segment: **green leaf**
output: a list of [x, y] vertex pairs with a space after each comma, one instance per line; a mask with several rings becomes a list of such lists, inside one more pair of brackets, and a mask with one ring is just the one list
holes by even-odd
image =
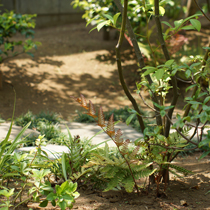
[[202, 112], [200, 115], [200, 119], [201, 123], [204, 123], [208, 120], [209, 116], [206, 112]]
[[176, 30], [181, 26], [184, 21], [183, 19], [175, 21], [174, 20], [175, 30]]
[[135, 113], [133, 114], [131, 114], [126, 120], [126, 124], [129, 125], [132, 120], [136, 115]]
[[166, 142], [166, 137], [162, 135], [158, 134], [157, 137], [160, 141], [165, 142]]
[[168, 106], [164, 107], [164, 110], [166, 110], [174, 108], [174, 105], [170, 105], [172, 106]]
[[63, 175], [65, 179], [65, 181], [67, 181], [67, 177], [66, 164], [66, 154], [63, 152], [61, 160], [62, 168]]
[[201, 27], [201, 25], [200, 21], [199, 21], [195, 19], [190, 19], [191, 24], [194, 26], [197, 31], [200, 31]]
[[155, 72], [157, 70], [155, 69], [157, 68], [153, 67], [147, 66], [149, 67], [145, 67], [142, 69], [147, 69], [142, 75], [142, 76], [146, 76], [150, 74], [151, 73]]
[[165, 9], [161, 6], [159, 6], [159, 12], [162, 17], [165, 13]]
[[41, 207], [46, 207], [48, 204], [48, 200], [45, 200], [38, 205]]
[[108, 25], [109, 21], [108, 20], [100, 22], [97, 26], [97, 30], [100, 31], [100, 29], [104, 27], [106, 25]]
[[151, 51], [150, 46], [148, 44], [144, 44], [140, 42], [138, 42], [138, 45], [142, 52], [146, 57], [150, 59], [151, 55], [150, 57]]
[[26, 52], [26, 54], [27, 54], [34, 58], [34, 54], [30, 52]]
[[114, 24], [115, 27], [117, 22], [118, 17], [122, 14], [120, 12], [116, 14], [113, 16]]
[[162, 21], [162, 23], [168, 26], [172, 29], [173, 28], [168, 22], [164, 21]]
[[185, 30], [194, 30], [195, 29], [194, 26], [190, 25], [186, 25], [188, 26], [184, 26], [180, 29]]
[[210, 50], [210, 47], [203, 47], [203, 49]]
[[63, 200], [57, 204], [60, 206], [61, 210], [65, 210], [67, 206], [65, 201]]
[[205, 151], [199, 158], [199, 160], [200, 160], [205, 157], [210, 153], [210, 149], [209, 151]]
[[56, 204], [55, 200], [52, 200], [51, 203], [55, 208]]
[[165, 71], [164, 69], [159, 69], [159, 71], [158, 69], [154, 75], [158, 81], [159, 80], [162, 79]]
[[170, 66], [174, 63], [174, 59], [173, 59], [166, 61], [165, 65]]
[[55, 200], [57, 196], [56, 195], [55, 193], [51, 192], [52, 193], [48, 194], [46, 199], [50, 201], [51, 201]]
[[114, 20], [112, 16], [108, 14], [103, 14], [104, 18], [105, 17], [113, 23], [111, 24], [114, 24]]
[[210, 101], [210, 96], [209, 96], [205, 98], [203, 103], [205, 104]]
[[9, 208], [7, 207], [4, 207], [0, 208], [0, 210], [9, 210]]
[[89, 31], [89, 33], [98, 28], [97, 27], [97, 26], [93, 28]]
[[187, 79], [191, 76], [191, 70], [187, 69], [185, 72], [185, 75]]
[[161, 116], [164, 117], [166, 113], [165, 110], [161, 110], [160, 113]]
[[188, 90], [196, 86], [197, 86], [197, 84], [193, 84], [193, 85], [188, 86], [185, 91], [187, 92]]
[[200, 147], [205, 146], [205, 145], [210, 143], [210, 138], [206, 138], [206, 139], [200, 142], [198, 146]]

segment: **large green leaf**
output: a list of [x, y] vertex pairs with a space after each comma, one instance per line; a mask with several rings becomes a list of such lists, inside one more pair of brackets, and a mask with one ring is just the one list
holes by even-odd
[[201, 27], [201, 25], [200, 21], [199, 21], [195, 19], [191, 19], [190, 21], [193, 26], [194, 26], [197, 31], [200, 31]]

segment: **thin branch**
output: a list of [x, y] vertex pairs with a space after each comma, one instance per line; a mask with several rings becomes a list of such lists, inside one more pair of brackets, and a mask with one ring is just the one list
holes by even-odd
[[122, 43], [124, 39], [125, 28], [127, 16], [127, 7], [125, 4], [124, 7], [122, 22], [120, 33], [120, 36], [117, 44], [115, 49], [116, 51], [116, 57], [118, 69], [119, 78], [124, 91], [127, 97], [128, 97], [132, 104], [135, 110], [139, 115], [137, 115], [138, 120], [142, 131], [143, 132], [145, 128], [144, 122], [141, 116], [140, 117], [141, 113], [138, 106], [136, 101], [131, 94], [125, 82], [124, 77], [122, 71], [121, 58], [120, 51], [122, 44]]
[[[130, 37], [134, 48], [135, 54], [137, 58], [137, 61], [140, 67], [141, 70], [145, 65], [144, 59], [140, 49], [135, 35], [133, 31], [133, 29], [129, 20], [127, 16], [126, 19], [126, 27], [128, 31]], [[123, 13], [123, 8], [120, 0], [114, 0], [114, 2], [118, 8], [121, 13]], [[159, 102], [157, 97], [152, 91], [152, 101], [158, 104], [159, 104]], [[161, 116], [157, 116], [156, 119], [158, 125], [161, 126], [162, 126], [162, 121]], [[150, 75], [147, 75], [146, 78], [150, 85], [154, 82], [152, 80], [150, 76]], [[155, 109], [159, 110], [159, 108], [154, 106], [155, 108]]]
[[206, 19], [210, 21], [210, 18], [204, 13], [202, 9], [199, 5], [196, 0], [194, 0], [195, 3], [198, 8], [206, 18]]
[[[196, 143], [192, 141], [183, 134], [181, 132], [178, 128], [175, 128], [176, 131], [186, 140], [187, 140], [188, 143], [191, 143], [197, 146], [197, 144]], [[166, 116], [171, 125], [173, 125], [173, 123], [167, 114], [164, 116]]]
[[[121, 61], [120, 48], [121, 48], [124, 37], [126, 23], [127, 15], [127, 8], [128, 0], [124, 0], [124, 9], [122, 15], [122, 23], [120, 32], [120, 36], [117, 44], [115, 50], [116, 48], [116, 58], [117, 62], [118, 70], [120, 81], [125, 93], [129, 99], [132, 103], [135, 110], [140, 114], [140, 111], [136, 102], [136, 101], [130, 93], [125, 82], [122, 71]], [[124, 154], [121, 153], [120, 150], [119, 146], [117, 144], [117, 147], [119, 151], [125, 160], [128, 166], [136, 188], [138, 195], [140, 195], [139, 189], [132, 171], [131, 168], [131, 167], [127, 159], [128, 158], [125, 158]], [[142, 117], [139, 115], [137, 115], [138, 120], [143, 133], [145, 126]]]
[[[170, 60], [170, 56], [165, 43], [163, 36], [162, 28], [159, 16], [159, 0], [155, 0], [155, 18], [156, 24], [158, 31], [158, 35], [159, 39], [162, 49], [163, 52], [166, 60]], [[170, 132], [170, 123], [169, 119], [171, 119], [173, 114], [174, 109], [177, 102], [179, 96], [177, 84], [176, 76], [172, 76], [171, 79], [172, 84], [173, 88], [173, 98], [171, 104], [172, 107], [173, 105], [173, 108], [169, 109], [168, 114], [169, 118], [166, 122], [165, 129], [165, 137], [168, 137]]]

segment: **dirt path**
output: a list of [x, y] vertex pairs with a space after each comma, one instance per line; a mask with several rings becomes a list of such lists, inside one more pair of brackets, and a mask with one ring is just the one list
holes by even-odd
[[[2, 68], [4, 75], [4, 80], [3, 89], [0, 93], [0, 99], [2, 102], [0, 105], [0, 114], [5, 119], [11, 118], [14, 96], [10, 83], [14, 86], [17, 96], [16, 110], [15, 115], [17, 116], [30, 110], [35, 114], [41, 111], [53, 111], [61, 114], [64, 119], [70, 119], [80, 107], [71, 100], [70, 95], [78, 97], [81, 92], [83, 94], [95, 104], [99, 104], [106, 108], [116, 108], [125, 106], [130, 104], [124, 95], [119, 84], [114, 53], [114, 48], [117, 42], [114, 38], [115, 32], [111, 31], [111, 41], [103, 41], [102, 32], [93, 31], [89, 34], [90, 27], [86, 28], [84, 23], [78, 24], [68, 25], [44, 29], [37, 29], [35, 33], [35, 39], [43, 43], [34, 54], [35, 56], [33, 60], [27, 55], [23, 55], [10, 60], [3, 65]], [[133, 56], [130, 52], [130, 47], [126, 42], [123, 48], [127, 49], [125, 53], [126, 58], [130, 58], [123, 64], [126, 64], [125, 76], [127, 81], [132, 84], [133, 76], [136, 69], [135, 60], [133, 60]]]

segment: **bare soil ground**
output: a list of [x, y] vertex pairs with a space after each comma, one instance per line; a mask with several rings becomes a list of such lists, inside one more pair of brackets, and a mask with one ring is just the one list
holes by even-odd
[[[72, 95], [77, 97], [81, 92], [88, 99], [98, 106], [101, 105], [106, 109], [123, 107], [131, 104], [124, 95], [119, 83], [117, 69], [115, 61], [114, 48], [117, 42], [114, 38], [115, 36], [115, 31], [111, 31], [111, 37], [110, 41], [103, 41], [101, 32], [94, 31], [89, 34], [90, 28], [85, 28], [85, 23], [81, 23], [42, 29], [36, 29], [35, 39], [43, 43], [34, 54], [34, 58], [24, 55], [11, 59], [4, 63], [1, 67], [4, 77], [3, 88], [0, 92], [0, 113], [2, 118], [7, 119], [11, 118], [14, 100], [14, 93], [11, 86], [15, 87], [17, 99], [15, 117], [25, 113], [29, 110], [35, 114], [41, 111], [51, 111], [59, 113], [66, 120], [71, 120], [76, 113], [76, 110], [82, 110], [70, 97]], [[126, 194], [122, 192], [110, 192], [106, 193], [100, 192], [88, 187], [79, 189], [81, 196], [77, 199], [74, 209], [86, 210], [95, 209], [123, 210], [159, 209], [210, 209], [210, 194], [206, 193], [210, 190], [209, 180], [210, 176], [210, 160], [209, 156], [202, 160], [198, 160], [200, 153], [195, 153], [191, 156], [176, 159], [177, 163], [196, 173], [183, 179], [179, 178], [173, 178], [165, 193], [158, 197], [155, 196], [155, 189], [150, 191], [147, 196], [143, 191], [140, 197], [134, 194]], [[135, 90], [135, 80], [139, 81], [139, 76], [136, 72], [137, 68], [131, 47], [125, 42], [123, 48], [123, 64], [126, 81], [131, 90]], [[197, 35], [202, 39], [206, 37], [209, 31], [202, 31]], [[39, 208], [33, 205], [33, 209]], [[134, 94], [138, 101], [138, 96]], [[180, 109], [184, 105], [180, 104]], [[48, 209], [53, 209], [53, 207], [48, 207]], [[196, 36], [193, 33], [191, 37]]]
[[[116, 108], [123, 107], [130, 104], [124, 95], [118, 80], [118, 75], [114, 58], [114, 51], [117, 40], [114, 41], [115, 31], [111, 31], [111, 41], [103, 41], [101, 32], [94, 31], [89, 34], [90, 28], [86, 28], [84, 23], [80, 24], [75, 24], [43, 29], [37, 29], [35, 33], [35, 40], [40, 41], [42, 44], [34, 54], [34, 59], [27, 55], [23, 55], [8, 61], [2, 67], [4, 78], [3, 90], [0, 93], [0, 99], [2, 102], [0, 105], [0, 113], [2, 118], [6, 119], [11, 117], [13, 106], [14, 94], [11, 88], [11, 84], [15, 88], [17, 96], [16, 109], [15, 115], [17, 116], [30, 110], [35, 114], [41, 111], [51, 111], [59, 113], [65, 119], [70, 119], [75, 114], [75, 110], [81, 109], [69, 96], [79, 97], [80, 93], [84, 94], [86, 98], [91, 100], [95, 104], [99, 104], [105, 108]], [[131, 84], [136, 79], [132, 76], [139, 76], [134, 73], [137, 68], [129, 45], [125, 42], [125, 57], [129, 59], [126, 62], [126, 75], [127, 81]]]

